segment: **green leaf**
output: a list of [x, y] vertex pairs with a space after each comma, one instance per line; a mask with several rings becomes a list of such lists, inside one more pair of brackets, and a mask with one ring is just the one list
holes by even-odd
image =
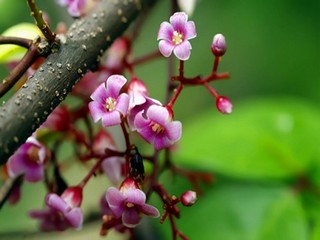
[[[215, 187], [206, 190], [204, 196], [200, 196], [196, 204], [189, 208], [181, 207], [181, 219], [177, 220], [177, 227], [190, 239], [199, 239], [248, 240], [281, 240], [285, 239], [296, 240], [304, 240], [308, 239], [308, 223], [300, 203], [295, 194], [283, 186], [260, 186], [256, 184], [224, 183], [215, 185]], [[168, 221], [165, 226], [158, 227], [165, 235], [164, 239], [171, 239], [171, 230]]]
[[[21, 23], [11, 27], [1, 34], [3, 36], [9, 36], [20, 37], [30, 39], [32, 40], [38, 36], [42, 36], [41, 32], [36, 25], [29, 23]], [[0, 63], [8, 63], [13, 61], [17, 61], [21, 59], [27, 50], [24, 48], [16, 45], [10, 44], [3, 44], [5, 45], [0, 45]]]
[[319, 161], [320, 151], [318, 145], [320, 141], [320, 129], [319, 124], [320, 114], [318, 108], [307, 102], [291, 98], [253, 99], [241, 104], [236, 103], [234, 112], [230, 115], [215, 115], [212, 110], [197, 117], [193, 116], [192, 122], [184, 124], [183, 135], [181, 141], [180, 151], [176, 155], [176, 161], [196, 167], [205, 169], [233, 177], [249, 179], [280, 179], [304, 174], [313, 165], [315, 160]]

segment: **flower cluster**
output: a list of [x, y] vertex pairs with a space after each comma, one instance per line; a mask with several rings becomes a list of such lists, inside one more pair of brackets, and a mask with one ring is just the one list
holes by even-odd
[[[179, 169], [173, 162], [170, 152], [176, 150], [182, 135], [182, 123], [175, 119], [174, 106], [185, 86], [203, 86], [215, 98], [216, 108], [222, 113], [231, 114], [232, 104], [228, 97], [221, 95], [211, 86], [211, 82], [229, 77], [229, 73], [218, 73], [218, 65], [227, 48], [225, 38], [222, 34], [215, 35], [209, 48], [214, 56], [212, 72], [207, 76], [186, 77], [184, 71], [185, 63], [191, 56], [191, 40], [197, 36], [195, 23], [188, 20], [188, 15], [184, 12], [175, 12], [168, 21], [161, 22], [157, 37], [159, 44], [155, 52], [135, 60], [132, 56], [132, 34], [117, 39], [102, 59], [97, 71], [88, 73], [82, 78], [72, 91], [73, 96], [80, 99], [81, 104], [72, 107], [62, 104], [52, 112], [41, 126], [10, 158], [5, 167], [8, 178], [15, 178], [30, 182], [37, 182], [42, 180], [45, 184], [47, 192], [44, 198], [45, 208], [41, 210], [31, 210], [29, 214], [31, 218], [39, 220], [41, 231], [62, 231], [70, 228], [81, 229], [86, 217], [81, 208], [83, 197], [83, 191], [89, 180], [96, 176], [107, 178], [105, 191], [101, 199], [96, 200], [100, 203], [102, 219], [101, 235], [105, 235], [112, 228], [120, 232], [127, 232], [133, 237], [135, 227], [140, 224], [143, 216], [160, 217], [160, 212], [156, 207], [147, 203], [152, 193], [157, 194], [164, 205], [160, 224], [167, 219], [171, 223], [174, 239], [178, 236], [187, 239], [177, 228], [174, 219], [180, 217], [179, 203], [186, 207], [194, 205], [197, 199], [197, 191], [189, 190], [177, 197], [168, 193], [159, 180], [162, 170], [170, 169], [174, 173], [181, 174], [194, 183], [198, 178], [202, 180], [211, 177]], [[179, 61], [179, 73], [169, 78], [167, 85], [167, 97], [164, 102], [151, 97], [146, 83], [137, 77], [134, 66], [162, 56], [169, 58], [173, 54]], [[70, 14], [75, 17], [82, 17], [94, 0], [58, 0], [59, 4], [67, 7]], [[78, 184], [69, 185], [64, 176], [66, 167], [76, 163], [84, 165], [88, 171]], [[74, 145], [74, 155], [71, 159], [63, 160], [60, 153], [64, 150], [63, 145], [66, 140]], [[179, 6], [192, 12], [196, 1], [179, 1]], [[139, 150], [146, 149], [143, 145], [152, 146], [152, 154]], [[115, 137], [111, 128], [121, 132], [120, 136]], [[20, 185], [16, 184], [11, 192], [19, 190]], [[12, 197], [12, 202], [17, 202], [20, 197]], [[116, 144], [123, 136], [123, 144]], [[151, 167], [145, 169], [146, 161]], [[163, 150], [164, 154], [159, 153]]]

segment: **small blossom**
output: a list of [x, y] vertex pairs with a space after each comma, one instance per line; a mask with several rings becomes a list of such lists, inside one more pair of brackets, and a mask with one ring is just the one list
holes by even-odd
[[172, 117], [167, 108], [161, 106], [153, 105], [148, 108], [145, 114], [143, 112], [139, 112], [135, 118], [134, 124], [137, 128], [137, 132], [148, 142], [154, 145], [155, 149], [159, 150], [171, 146], [181, 138], [181, 131], [182, 127], [181, 122], [177, 121], [172, 121]]
[[225, 53], [227, 49], [225, 38], [221, 33], [214, 35], [211, 47], [212, 53], [216, 56], [223, 56]]
[[121, 89], [125, 84], [127, 82], [126, 78], [121, 75], [112, 75], [107, 79], [106, 83], [102, 83], [93, 93], [91, 96], [92, 102], [89, 103], [89, 109], [94, 121], [96, 122], [101, 119], [104, 127], [120, 124], [121, 122], [121, 117], [126, 115], [128, 109], [129, 101], [129, 96], [125, 93], [119, 94]]
[[31, 182], [36, 182], [42, 179], [44, 174], [44, 167], [45, 161], [48, 156], [47, 150], [45, 146], [44, 146], [33, 137], [29, 137], [26, 142], [22, 145], [20, 147], [9, 159], [7, 165], [9, 177], [15, 177], [23, 174], [26, 181]]
[[181, 203], [185, 206], [191, 206], [196, 202], [197, 198], [196, 192], [192, 191], [189, 190], [189, 191], [184, 192], [181, 197]]
[[137, 226], [140, 222], [141, 218], [141, 214], [144, 214], [148, 216], [155, 217], [159, 217], [160, 213], [156, 208], [150, 205], [145, 203], [146, 201], [146, 196], [144, 192], [140, 190], [136, 182], [132, 178], [127, 178], [121, 185], [120, 189], [115, 188], [111, 187], [107, 190], [106, 197], [107, 202], [111, 210], [116, 218], [121, 218], [123, 225], [129, 228], [133, 228]]
[[71, 16], [75, 17], [79, 17], [83, 11], [85, 7], [86, 3], [86, 0], [57, 0], [59, 5], [63, 6], [67, 6], [68, 7], [68, 11]]
[[63, 231], [71, 227], [77, 229], [81, 229], [83, 221], [83, 216], [82, 211], [80, 207], [82, 200], [82, 188], [77, 186], [73, 187], [70, 187], [63, 192], [61, 196], [59, 196], [56, 194], [48, 194], [45, 201], [47, 207], [43, 210], [33, 210], [29, 212], [30, 217], [40, 220], [40, 229], [44, 231]]
[[222, 113], [229, 114], [232, 112], [232, 107], [233, 107], [231, 102], [228, 97], [223, 96], [219, 96], [216, 100], [216, 106], [218, 110]]
[[170, 17], [170, 22], [165, 22], [161, 23], [160, 28], [158, 34], [157, 40], [160, 40], [159, 45], [159, 49], [163, 56], [168, 57], [174, 52], [175, 56], [179, 59], [184, 61], [189, 59], [191, 53], [190, 51], [192, 47], [188, 40], [195, 38], [197, 34], [196, 33], [195, 25], [193, 21], [188, 21], [188, 16], [183, 12], [178, 12]]
[[103, 66], [113, 72], [119, 72], [123, 71], [124, 65], [124, 61], [129, 53], [130, 48], [130, 44], [129, 40], [123, 37], [121, 37], [116, 39], [108, 50], [106, 54], [106, 56], [105, 61], [102, 62]]
[[149, 93], [147, 88], [144, 82], [136, 78], [133, 78], [128, 85], [129, 104], [129, 109], [131, 109], [138, 105], [141, 105], [145, 103], [146, 101], [146, 97], [149, 96]]

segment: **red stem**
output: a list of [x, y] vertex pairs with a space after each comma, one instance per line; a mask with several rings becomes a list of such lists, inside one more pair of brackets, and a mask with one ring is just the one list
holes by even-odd
[[32, 40], [24, 38], [16, 37], [12, 37], [0, 36], [0, 44], [12, 44], [20, 46], [26, 48], [30, 48], [33, 42]]

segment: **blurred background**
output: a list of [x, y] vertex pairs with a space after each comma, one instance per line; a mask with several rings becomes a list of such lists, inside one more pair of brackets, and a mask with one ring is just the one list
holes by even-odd
[[[213, 82], [212, 86], [222, 95], [228, 96], [233, 102], [234, 107], [232, 115], [222, 115], [215, 109], [215, 101], [206, 89], [201, 87], [185, 88], [175, 107], [175, 118], [183, 122], [183, 137], [172, 159], [179, 166], [214, 173], [214, 182], [210, 185], [202, 185], [203, 192], [194, 206], [187, 209], [182, 207], [181, 219], [177, 221], [179, 229], [192, 239], [240, 240], [285, 239], [295, 240], [320, 239], [320, 78], [320, 2], [316, 0], [303, 1], [237, 1], [199, 0], [194, 12], [189, 18], [195, 22], [197, 30], [197, 38], [191, 40], [192, 51], [190, 60], [185, 63], [186, 76], [209, 75], [214, 61], [210, 48], [214, 33], [221, 33], [225, 35], [228, 49], [219, 66], [219, 72], [229, 72], [231, 76], [230, 80]], [[5, 206], [0, 213], [0, 236], [23, 238], [24, 233], [36, 231], [37, 223], [27, 217], [28, 209], [41, 209], [44, 193], [42, 184], [31, 185], [25, 184], [20, 203], [15, 206]], [[169, 19], [170, 5], [168, 0], [159, 2], [148, 17], [142, 31], [134, 45], [134, 55], [139, 56], [154, 51], [158, 46], [156, 39], [160, 23]], [[147, 83], [152, 97], [163, 100], [167, 70], [167, 62], [163, 58], [138, 67], [136, 71], [138, 76]], [[22, 22], [34, 22], [29, 13], [25, 1], [15, 0], [0, 0], [0, 32], [15, 24]], [[141, 227], [141, 239], [171, 239], [169, 224], [159, 225], [157, 220], [144, 222]], [[106, 188], [98, 179], [93, 179], [84, 200], [84, 207], [89, 215], [96, 211], [97, 200]], [[50, 16], [52, 27], [60, 21], [72, 22], [65, 9], [56, 5], [54, 1], [38, 1], [40, 8]], [[99, 239], [98, 234], [100, 222], [86, 225], [82, 232], [69, 231], [60, 236], [64, 239]], [[172, 194], [178, 195], [191, 188], [190, 184], [180, 177], [164, 173], [162, 179]], [[69, 179], [71, 182], [81, 178], [78, 173], [85, 169], [70, 169]], [[43, 239], [43, 235], [29, 234], [25, 239]], [[0, 77], [3, 78], [7, 73], [5, 66], [0, 66]], [[158, 208], [162, 206], [155, 197], [151, 199]], [[57, 235], [44, 235], [49, 240]], [[120, 236], [109, 236], [110, 240]]]

